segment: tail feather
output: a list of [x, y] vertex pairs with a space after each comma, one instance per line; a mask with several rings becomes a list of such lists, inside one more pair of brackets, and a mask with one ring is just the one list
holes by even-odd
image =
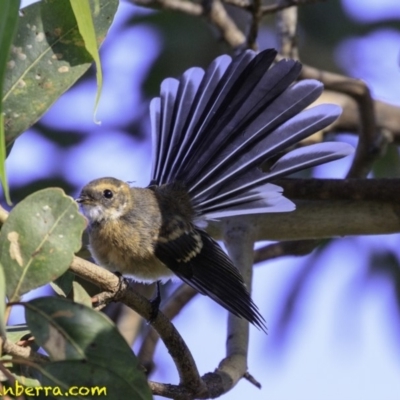
[[259, 68], [251, 74], [243, 74], [241, 78], [227, 95], [225, 101], [215, 113], [214, 117], [208, 125], [204, 126], [203, 140], [196, 148], [192, 158], [188, 162], [182, 175], [187, 186], [191, 188], [195, 186], [199, 177], [207, 173], [211, 160], [221, 155], [228, 144], [233, 143], [238, 136], [241, 142], [244, 138], [248, 128], [275, 99], [281, 93], [290, 85], [300, 72], [300, 64], [292, 60], [281, 62], [269, 70]]
[[179, 166], [183, 164], [183, 160], [188, 153], [189, 149], [196, 141], [197, 126], [210, 101], [210, 99], [232, 60], [229, 56], [223, 55], [214, 60], [214, 61], [207, 70], [204, 75], [194, 99], [191, 105], [186, 105], [189, 112], [185, 120], [182, 120], [182, 136], [179, 145], [177, 142], [177, 152], [166, 181], [170, 181], [179, 169]]
[[336, 142], [332, 142], [328, 143], [319, 143], [296, 149], [280, 158], [271, 168], [271, 172], [264, 176], [268, 179], [275, 179], [300, 170], [336, 160], [350, 155], [354, 152], [354, 148], [346, 143]]
[[172, 116], [165, 128], [165, 134], [169, 140], [165, 143], [166, 151], [164, 155], [164, 160], [162, 164], [164, 167], [160, 172], [160, 178], [162, 181], [166, 181], [171, 172], [169, 167], [172, 165], [176, 157], [176, 149], [179, 148], [186, 135], [183, 126], [188, 116], [190, 110], [190, 106], [194, 103], [194, 99], [204, 75], [204, 71], [200, 68], [191, 68], [183, 74], [180, 80], [174, 103], [165, 103], [169, 113], [172, 111]]
[[[170, 176], [174, 179], [185, 181], [188, 185], [191, 173], [199, 170], [200, 166], [207, 164], [207, 160], [220, 145], [218, 142], [226, 135], [221, 131], [230, 121], [237, 110], [245, 100], [249, 98], [252, 90], [259, 85], [259, 81], [275, 58], [275, 51], [265, 51], [261, 57], [255, 57], [254, 52], [246, 51], [241, 56], [230, 63], [217, 84], [210, 87], [208, 83], [209, 74], [214, 77], [215, 64], [208, 69], [204, 78], [204, 88], [202, 84], [199, 89], [199, 94], [201, 98], [205, 89], [210, 90], [207, 103], [201, 102], [196, 98], [193, 104], [194, 110], [186, 124], [193, 128], [193, 132], [185, 130], [186, 142], [185, 150], [181, 160], [178, 156], [179, 161], [169, 166]], [[263, 68], [252, 69], [252, 74], [247, 74], [247, 66], [251, 67], [254, 63], [263, 65]], [[223, 58], [221, 66], [226, 67], [227, 61]], [[204, 151], [210, 152], [206, 156], [204, 161]], [[212, 93], [210, 89], [215, 89]]]
[[249, 50], [233, 60], [227, 56], [218, 57], [205, 72], [199, 68], [192, 68], [185, 73], [180, 80], [166, 79], [162, 85], [160, 98], [151, 102], [151, 117], [153, 133], [154, 161], [152, 183], [159, 185], [179, 181], [185, 185], [191, 196], [195, 208], [199, 216], [231, 215], [267, 210], [269, 204], [274, 208], [270, 210], [291, 209], [291, 202], [278, 206], [278, 200], [272, 202], [264, 188], [269, 181], [296, 171], [346, 156], [352, 152], [349, 146], [337, 143], [321, 144], [299, 149], [289, 153], [280, 159], [268, 173], [263, 173], [256, 167], [264, 161], [271, 158], [317, 131], [323, 129], [334, 121], [340, 113], [340, 107], [333, 105], [322, 105], [302, 111], [319, 97], [323, 89], [322, 84], [311, 79], [292, 85], [301, 70], [301, 64], [292, 60], [282, 60], [270, 68], [276, 54], [276, 50], [267, 50], [257, 54]]
[[[211, 182], [202, 185], [203, 190], [193, 195], [193, 199], [201, 204], [206, 204], [208, 199], [212, 198], [217, 193], [221, 193], [222, 190], [229, 191], [232, 187], [239, 186], [243, 181], [251, 183], [254, 168], [265, 160], [277, 154], [284, 149], [298, 142], [333, 122], [340, 113], [340, 107], [332, 105], [320, 105], [304, 111], [300, 114], [289, 120], [280, 126], [274, 131], [259, 140], [257, 144], [250, 149], [242, 151], [236, 155], [236, 161], [218, 166], [217, 175]], [[253, 188], [249, 185], [249, 189]]]
[[294, 203], [289, 200], [282, 195], [282, 188], [273, 184], [267, 183], [267, 184], [257, 187], [257, 189], [245, 192], [236, 196], [231, 196], [224, 201], [219, 202], [213, 206], [208, 206], [205, 214], [203, 217], [206, 219], [215, 219], [232, 216], [239, 215], [269, 212], [267, 213], [286, 212], [293, 211], [295, 207]]
[[179, 86], [179, 81], [172, 78], [166, 78], [161, 85], [161, 92], [160, 101], [154, 99], [152, 104], [151, 111], [157, 115], [150, 120], [160, 123], [156, 126], [158, 133], [152, 135], [157, 139], [153, 144], [156, 157], [154, 162], [155, 164], [153, 168], [154, 174], [153, 176], [160, 176], [165, 165], [164, 162], [169, 148], [169, 144], [171, 140], [171, 133], [170, 126], [175, 122], [173, 119], [173, 113]]
[[[195, 136], [181, 165], [186, 165], [187, 160], [191, 160], [192, 156], [197, 152], [198, 145], [204, 146], [204, 136], [205, 128], [212, 122], [224, 115], [227, 108], [231, 106], [227, 100], [228, 93], [231, 101], [233, 94], [238, 91], [237, 82], [242, 80], [243, 73], [251, 63], [255, 57], [255, 53], [250, 51], [245, 51], [237, 58], [230, 62], [220, 80], [214, 87], [214, 91], [210, 93], [209, 99], [202, 113], [198, 113], [198, 119], [195, 123], [194, 128], [196, 132]], [[263, 57], [266, 63], [266, 69], [270, 66], [275, 56], [266, 51]], [[181, 170], [176, 170], [177, 176]], [[196, 109], [199, 107], [195, 105]]]
[[[264, 185], [274, 179], [280, 178], [301, 170], [325, 163], [337, 160], [352, 154], [354, 151], [353, 147], [345, 143], [337, 142], [331, 142], [327, 143], [319, 143], [296, 149], [282, 157], [273, 165], [269, 173], [260, 173], [259, 178], [251, 181], [242, 183], [242, 185], [211, 198], [201, 204], [201, 213], [205, 215], [211, 210], [219, 209], [219, 204], [228, 199], [246, 193], [250, 190]], [[248, 212], [242, 212], [245, 214], [251, 211], [250, 204]], [[225, 214], [228, 216], [237, 214]]]
[[274, 213], [288, 212], [296, 210], [295, 204], [282, 195], [272, 201], [265, 199], [258, 199], [244, 202], [239, 204], [221, 207], [217, 206], [215, 210], [209, 210], [202, 216], [207, 220], [218, 220], [221, 218], [251, 214]]
[[201, 175], [194, 184], [190, 187], [190, 191], [196, 193], [193, 197], [198, 197], [201, 189], [201, 184], [204, 188], [204, 183], [212, 180], [214, 173], [221, 176], [220, 171], [227, 165], [233, 166], [242, 163], [242, 157], [245, 156], [248, 158], [258, 151], [261, 146], [258, 142], [267, 136], [273, 129], [294, 116], [319, 97], [323, 89], [322, 84], [316, 81], [308, 80], [299, 83], [289, 88], [285, 91], [239, 135], [231, 138], [228, 144], [222, 150], [220, 155], [214, 158], [212, 162], [208, 164], [208, 171]]
[[161, 121], [161, 99], [159, 97], [151, 99], [153, 100], [150, 103], [150, 120], [151, 124], [152, 144], [152, 161], [153, 159], [151, 175], [153, 177], [157, 176], [157, 172], [159, 168], [160, 162], [160, 145], [161, 137], [160, 139], [159, 129]]

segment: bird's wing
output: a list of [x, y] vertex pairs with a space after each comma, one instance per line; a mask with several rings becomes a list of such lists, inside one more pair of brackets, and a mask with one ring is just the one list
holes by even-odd
[[240, 274], [229, 258], [224, 252], [216, 241], [203, 231], [193, 227], [189, 230], [182, 231], [180, 235], [173, 240], [161, 237], [155, 248], [155, 255], [181, 279], [201, 293], [210, 297], [226, 309], [235, 315], [244, 318], [262, 330], [266, 331], [265, 322], [258, 309], [252, 300]]

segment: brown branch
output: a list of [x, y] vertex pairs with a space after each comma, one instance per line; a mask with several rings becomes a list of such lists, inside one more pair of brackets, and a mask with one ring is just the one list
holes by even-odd
[[[301, 6], [303, 5], [326, 1], [327, 0], [289, 0], [282, 2], [278, 2], [274, 4], [270, 5], [266, 5], [262, 6], [260, 11], [262, 15], [273, 14], [283, 10], [290, 7], [297, 6]], [[253, 5], [251, 1], [247, 0], [223, 0], [224, 3], [235, 6], [239, 8], [244, 9], [250, 12], [253, 12]]]
[[204, 13], [208, 18], [211, 24], [215, 26], [219, 31], [223, 39], [234, 49], [240, 48], [246, 41], [245, 35], [243, 33], [237, 26], [233, 20], [228, 14], [224, 6], [220, 0], [206, 0], [203, 7]]
[[[144, 319], [149, 320], [152, 314], [152, 307], [150, 302], [144, 297], [133, 291], [125, 281], [121, 282], [119, 278], [110, 272], [78, 257], [74, 257], [74, 259], [70, 266], [70, 270], [85, 279], [93, 283], [99, 287], [104, 291], [114, 294], [114, 301], [120, 301], [133, 309], [141, 315]], [[178, 370], [181, 385], [190, 393], [200, 395], [206, 389], [200, 377], [193, 357], [179, 333], [170, 321], [166, 318], [162, 312], [159, 312], [151, 324], [157, 331], [171, 355]]]
[[[228, 317], [228, 324], [226, 346], [226, 356], [220, 363], [215, 372], [225, 379], [224, 387], [226, 391], [230, 390], [244, 376], [247, 371], [247, 358], [249, 339], [249, 323], [242, 318], [239, 318], [230, 313]], [[252, 284], [254, 234], [256, 230], [256, 224], [249, 223], [244, 219], [233, 219], [229, 218], [224, 221], [223, 226], [223, 235], [225, 244], [231, 259], [240, 272], [247, 287], [250, 293]]]
[[263, 15], [269, 14], [276, 13], [290, 7], [297, 6], [301, 6], [303, 5], [326, 1], [327, 0], [288, 0], [284, 1], [279, 1], [276, 3], [272, 5], [267, 5], [263, 6], [261, 11]]
[[284, 241], [267, 245], [260, 248], [254, 251], [254, 264], [264, 261], [284, 256], [302, 256], [311, 253], [320, 242], [315, 240], [300, 240], [298, 241]]
[[251, 12], [252, 12], [252, 6], [253, 8], [251, 1], [247, 0], [223, 0], [224, 3], [227, 4], [243, 9], [247, 10]]
[[211, 24], [215, 26], [221, 34], [222, 38], [228, 45], [234, 49], [242, 46], [247, 41], [244, 35], [236, 25], [232, 18], [231, 19], [220, 0], [210, 0], [205, 7], [201, 4], [186, 1], [176, 0], [129, 0], [134, 4], [148, 7], [166, 9], [177, 11], [194, 16], [203, 16], [207, 17]]
[[360, 178], [367, 176], [376, 158], [381, 154], [381, 150], [384, 142], [380, 133], [376, 126], [375, 109], [374, 103], [368, 87], [365, 82], [337, 74], [319, 70], [312, 67], [303, 65], [301, 79], [318, 79], [323, 83], [326, 89], [344, 94], [352, 97], [357, 102], [360, 127], [359, 141], [353, 163], [347, 177]]
[[30, 346], [24, 347], [20, 346], [9, 341], [9, 340], [5, 339], [3, 343], [2, 348], [3, 353], [11, 355], [15, 357], [31, 360], [35, 362], [45, 362], [50, 360], [46, 356], [35, 352]]
[[[171, 320], [177, 316], [180, 312], [198, 293], [196, 290], [184, 283], [182, 283], [171, 295], [161, 309], [164, 315]], [[147, 374], [149, 374], [153, 371], [154, 367], [153, 359], [155, 350], [159, 337], [158, 333], [154, 329], [149, 329], [143, 341], [138, 354], [139, 360], [146, 370]]]
[[[331, 130], [358, 133], [360, 129], [360, 121], [359, 108], [357, 102], [351, 97], [347, 95], [329, 90], [325, 90], [317, 101], [316, 103], [334, 103], [339, 105], [343, 108], [343, 113], [339, 118], [330, 128]], [[378, 100], [373, 100], [376, 119], [376, 129], [381, 132], [384, 136], [383, 140], [389, 142], [399, 145], [400, 143], [400, 107]], [[378, 142], [378, 150], [381, 146]]]
[[189, 15], [198, 16], [203, 15], [203, 8], [200, 4], [192, 2], [187, 1], [175, 0], [129, 0], [134, 4], [146, 7], [152, 8], [163, 9], [167, 9], [184, 13]]
[[168, 398], [175, 399], [192, 399], [191, 394], [181, 386], [176, 385], [166, 384], [150, 381], [149, 380], [149, 385], [153, 395], [156, 395]]
[[280, 179], [273, 182], [283, 188], [285, 196], [292, 199], [311, 200], [334, 201], [344, 200], [349, 202], [356, 201], [361, 205], [363, 201], [375, 201], [384, 203], [389, 202], [395, 202], [399, 195], [400, 179], [383, 179]]
[[[287, 57], [291, 58], [298, 59], [297, 32], [297, 16], [298, 12], [297, 7], [294, 6], [283, 9], [277, 13], [277, 34], [279, 38], [280, 42], [280, 52], [283, 57]], [[284, 0], [279, 0], [278, 4], [286, 5], [288, 1]]]
[[[353, 180], [294, 179], [292, 180], [280, 180], [275, 183], [284, 188], [284, 195], [293, 200], [296, 205], [296, 210], [288, 213], [274, 213], [255, 215], [245, 217], [250, 221], [258, 222], [257, 240], [292, 240], [319, 239], [350, 235], [387, 234], [400, 232], [400, 205], [398, 198], [400, 179], [389, 179], [369, 180], [365, 179]], [[222, 238], [222, 228], [220, 223], [210, 221], [208, 231], [214, 238]]]
[[252, 384], [259, 389], [263, 388], [262, 387], [261, 385], [250, 373], [246, 372], [243, 377], [245, 379], [251, 383]]
[[248, 33], [247, 44], [248, 48], [255, 50], [257, 50], [257, 43], [256, 43], [258, 35], [259, 27], [261, 22], [262, 16], [262, 0], [253, 0], [251, 7], [251, 11], [252, 17], [250, 25], [249, 34]]

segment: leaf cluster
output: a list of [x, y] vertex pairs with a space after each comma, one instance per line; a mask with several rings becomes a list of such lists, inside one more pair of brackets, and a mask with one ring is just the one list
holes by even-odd
[[[33, 193], [15, 206], [8, 215], [3, 209], [0, 237], [0, 291], [2, 298], [9, 300], [0, 302], [0, 331], [3, 343], [8, 350], [17, 344], [30, 351], [30, 357], [22, 357], [10, 351], [1, 358], [2, 388], [10, 394], [21, 395], [17, 389], [23, 387], [23, 394], [43, 398], [67, 398], [73, 388], [78, 398], [98, 398], [99, 394], [91, 389], [97, 388], [109, 398], [122, 398], [149, 399], [151, 395], [144, 373], [131, 349], [112, 322], [103, 314], [93, 310], [91, 298], [68, 270], [75, 254], [81, 247], [81, 240], [86, 224], [78, 209], [76, 202], [60, 189], [50, 188]], [[0, 15], [0, 91], [2, 98], [0, 113], [0, 175], [5, 193], [8, 193], [4, 164], [5, 158], [16, 138], [40, 118], [45, 111], [95, 62], [97, 70], [98, 94], [94, 103], [96, 108], [101, 89], [102, 79], [98, 48], [103, 41], [111, 24], [118, 5], [118, 0], [48, 0], [35, 3], [19, 11], [19, 0], [3, 0]], [[57, 296], [36, 298], [25, 302], [22, 295], [50, 283]], [[26, 325], [6, 326], [10, 309], [19, 305], [24, 308]]]

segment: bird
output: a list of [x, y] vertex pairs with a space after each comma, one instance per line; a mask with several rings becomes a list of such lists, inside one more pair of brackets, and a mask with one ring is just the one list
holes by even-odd
[[[129, 275], [140, 282], [161, 282], [176, 276], [201, 293], [208, 296], [234, 315], [243, 318], [266, 333], [266, 323], [250, 294], [239, 271], [218, 243], [203, 229], [205, 221], [240, 215], [294, 211], [295, 205], [282, 194], [282, 188], [270, 182], [275, 179], [286, 176], [300, 170], [342, 158], [353, 153], [353, 146], [339, 142], [325, 142], [294, 148], [297, 143], [334, 122], [341, 113], [341, 107], [327, 103], [308, 108], [323, 92], [323, 84], [315, 80], [297, 80], [302, 67], [300, 62], [288, 58], [275, 62], [277, 53], [276, 49], [267, 49], [258, 53], [247, 49], [234, 58], [227, 55], [218, 56], [205, 70], [198, 67], [189, 68], [179, 79], [167, 78], [161, 84], [160, 96], [150, 102], [150, 116], [152, 140], [152, 170], [150, 183], [146, 188], [133, 187], [128, 183], [112, 177], [95, 179], [83, 187], [77, 201], [88, 222], [89, 248], [94, 260], [101, 266], [123, 275]], [[269, 160], [269, 168], [264, 173], [259, 166]]]

